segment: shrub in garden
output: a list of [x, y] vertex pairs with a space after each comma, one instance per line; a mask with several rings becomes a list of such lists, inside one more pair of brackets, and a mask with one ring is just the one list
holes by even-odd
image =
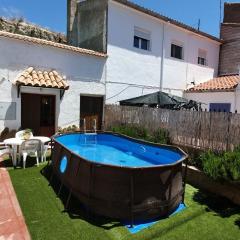
[[202, 154], [201, 153], [200, 159], [203, 169], [203, 170], [207, 175], [216, 180], [238, 181], [240, 181], [240, 148], [236, 148], [235, 150], [231, 152], [227, 152], [220, 154], [209, 151]]
[[126, 125], [119, 125], [121, 126], [116, 126], [111, 129], [111, 131], [116, 132], [121, 134], [126, 135], [130, 137], [137, 138], [146, 139], [147, 137], [147, 130], [144, 128], [133, 125], [130, 126]]
[[165, 129], [163, 129], [159, 128], [158, 130], [154, 131], [152, 135], [152, 139], [150, 139], [152, 142], [164, 144], [170, 144], [170, 139], [169, 132]]
[[15, 130], [9, 130], [9, 128], [5, 127], [1, 133], [0, 131], [0, 142], [1, 142], [6, 139], [9, 138], [14, 138], [17, 131]]
[[168, 144], [170, 143], [170, 139], [168, 131], [164, 129], [159, 129], [151, 133], [147, 132], [149, 131], [143, 127], [138, 126], [134, 125], [120, 125], [111, 128], [111, 131], [126, 135], [130, 137], [142, 139], [147, 141], [156, 142], [154, 143]]
[[74, 132], [76, 132], [80, 130], [76, 125], [71, 125], [73, 126], [69, 126], [65, 128], [58, 127], [58, 129], [57, 133], [60, 134]]

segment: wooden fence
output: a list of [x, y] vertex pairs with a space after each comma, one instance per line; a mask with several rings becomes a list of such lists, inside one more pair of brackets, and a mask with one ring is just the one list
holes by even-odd
[[131, 107], [115, 105], [107, 105], [105, 108], [105, 121], [104, 125], [105, 129], [109, 129], [114, 126], [122, 124], [135, 124], [144, 127], [150, 131], [153, 131], [159, 128], [164, 128], [168, 130], [170, 134], [171, 141], [175, 144], [195, 147], [203, 149], [212, 149], [220, 151], [226, 150], [230, 150], [239, 145], [240, 145], [240, 114], [236, 114], [220, 112], [207, 112], [187, 111], [183, 110], [179, 111], [163, 109], [159, 109], [143, 107]]

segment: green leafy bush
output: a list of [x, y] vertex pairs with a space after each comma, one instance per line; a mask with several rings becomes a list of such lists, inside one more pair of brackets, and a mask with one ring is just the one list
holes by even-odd
[[147, 139], [147, 130], [144, 128], [132, 125], [131, 126], [125, 125], [120, 125], [122, 126], [117, 126], [112, 128], [111, 131], [126, 135], [131, 137], [136, 138]]
[[150, 140], [153, 142], [157, 143], [166, 144], [170, 144], [170, 139], [169, 132], [165, 129], [161, 129], [161, 128], [153, 132]]
[[73, 132], [77, 132], [81, 130], [75, 125], [71, 125], [73, 126], [69, 126], [65, 128], [58, 127], [58, 129], [57, 133], [60, 134], [68, 133]]
[[202, 154], [201, 153], [200, 159], [203, 169], [203, 170], [207, 175], [216, 180], [238, 181], [240, 180], [240, 148], [236, 148], [235, 150], [231, 152], [227, 152], [220, 154], [209, 151]]
[[180, 146], [181, 149], [188, 154], [189, 158], [188, 156], [188, 164], [192, 166], [194, 166], [200, 170], [203, 170], [202, 162], [200, 158], [200, 157], [204, 152], [203, 150], [196, 148], [195, 148], [188, 146]]
[[170, 139], [168, 131], [164, 129], [159, 129], [151, 133], [148, 132], [144, 127], [140, 127], [135, 125], [121, 125], [113, 127], [110, 130], [114, 132], [115, 132], [126, 135], [130, 137], [141, 139], [148, 141], [154, 142], [155, 143], [168, 144], [170, 143]]

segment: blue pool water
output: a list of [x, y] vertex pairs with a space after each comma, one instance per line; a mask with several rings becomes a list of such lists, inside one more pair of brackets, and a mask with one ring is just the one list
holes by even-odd
[[179, 151], [174, 151], [171, 149], [154, 146], [152, 146], [138, 142], [133, 141], [116, 135], [100, 133], [95, 135], [83, 134], [77, 133], [79, 134], [73, 134], [60, 136], [55, 139], [62, 144], [67, 148], [77, 154], [81, 157], [94, 162], [105, 164], [127, 167], [147, 167], [161, 165], [165, 165], [175, 163], [183, 157], [183, 153]]

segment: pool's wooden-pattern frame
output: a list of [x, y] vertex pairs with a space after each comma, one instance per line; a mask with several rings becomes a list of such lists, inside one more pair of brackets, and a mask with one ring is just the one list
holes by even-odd
[[[53, 144], [52, 155], [52, 159], [53, 175], [57, 176], [63, 185], [69, 189], [69, 196], [66, 204], [66, 208], [68, 207], [70, 198], [73, 195], [92, 212], [96, 214], [111, 218], [129, 221], [133, 224], [139, 221], [145, 221], [168, 216], [173, 212], [184, 199], [186, 172], [183, 172], [182, 167], [183, 161], [188, 159], [188, 155], [179, 148], [173, 146], [156, 144], [128, 137], [120, 134], [102, 131], [97, 133], [111, 134], [117, 136], [146, 145], [157, 146], [163, 148], [167, 148], [181, 153], [183, 157], [173, 164], [147, 167], [133, 168], [102, 164], [90, 161], [81, 157], [67, 148], [58, 141], [56, 135], [52, 139]], [[66, 171], [63, 173], [60, 172], [60, 161], [65, 155], [68, 160]], [[82, 132], [75, 133], [66, 134], [77, 134]]]

